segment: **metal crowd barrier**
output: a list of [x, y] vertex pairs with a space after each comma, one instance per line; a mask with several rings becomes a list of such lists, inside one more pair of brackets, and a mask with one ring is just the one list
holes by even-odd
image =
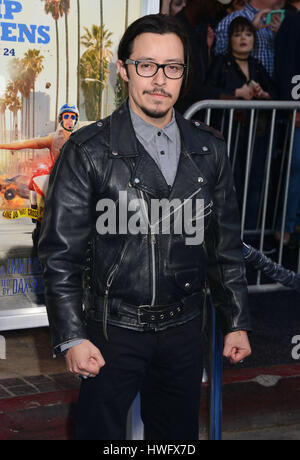
[[[277, 264], [282, 264], [283, 252], [283, 237], [287, 206], [288, 194], [297, 110], [300, 110], [300, 103], [287, 101], [248, 101], [206, 100], [193, 104], [184, 114], [185, 118], [190, 119], [195, 113], [204, 115], [203, 119], [208, 125], [212, 124], [212, 119], [216, 109], [220, 112], [217, 122], [218, 126], [212, 125], [222, 132], [227, 142], [228, 153], [234, 173], [239, 152], [238, 147], [241, 142], [246, 140], [245, 147], [245, 172], [241, 214], [241, 239], [254, 235], [259, 235], [259, 251], [263, 252], [266, 236], [273, 234], [276, 226], [276, 220], [280, 219], [281, 227], [281, 238], [279, 244]], [[255, 229], [246, 228], [247, 204], [250, 175], [255, 169], [255, 164], [252, 163], [257, 131], [260, 127], [260, 113], [270, 111], [270, 120], [265, 129], [266, 134], [265, 138], [266, 158], [265, 163], [264, 180], [261, 192], [259, 210], [259, 219]], [[268, 201], [270, 194], [270, 186], [272, 161], [276, 152], [281, 156], [277, 184], [272, 184], [275, 190], [272, 199], [272, 210]], [[234, 120], [236, 113], [242, 111], [247, 118], [243, 128], [243, 122]], [[300, 246], [298, 252], [298, 274], [300, 270]], [[256, 286], [261, 286], [260, 272], [258, 274]]]
[[[193, 104], [184, 114], [185, 118], [190, 119], [197, 113], [204, 122], [210, 126], [213, 115], [213, 110], [223, 111], [217, 118], [218, 126], [213, 125], [222, 132], [227, 143], [228, 155], [231, 161], [233, 173], [235, 169], [241, 132], [245, 135], [245, 125], [247, 138], [246, 149], [246, 160], [241, 215], [241, 240], [252, 234], [259, 234], [259, 251], [263, 252], [266, 235], [274, 233], [279, 207], [281, 190], [283, 190], [283, 202], [281, 220], [281, 235], [278, 254], [278, 264], [281, 265], [283, 254], [283, 237], [287, 206], [288, 194], [296, 121], [296, 114], [300, 107], [300, 102], [274, 101], [244, 101], [206, 100]], [[246, 220], [248, 189], [251, 171], [256, 166], [252, 162], [257, 130], [259, 126], [259, 111], [271, 111], [270, 127], [266, 129], [268, 136], [268, 141], [266, 145], [267, 153], [265, 163], [264, 178], [260, 200], [260, 219], [255, 229], [247, 229], [245, 224]], [[212, 310], [211, 331], [211, 375], [210, 379], [211, 389], [209, 433], [209, 440], [221, 440], [222, 434], [222, 335], [217, 325], [215, 312], [212, 306], [211, 297], [209, 299]], [[280, 168], [277, 187], [271, 219], [269, 218], [270, 228], [267, 227], [267, 213], [272, 160], [276, 143], [277, 130], [279, 122], [275, 119], [278, 115], [281, 120], [283, 131], [283, 142], [281, 152]], [[266, 292], [285, 288], [279, 284], [262, 284], [259, 270], [255, 286], [249, 286], [249, 292]], [[235, 120], [235, 111], [242, 111], [248, 115], [246, 124], [244, 119], [244, 130], [240, 119]], [[298, 274], [300, 271], [300, 244], [298, 254]], [[288, 110], [289, 118], [283, 115]]]

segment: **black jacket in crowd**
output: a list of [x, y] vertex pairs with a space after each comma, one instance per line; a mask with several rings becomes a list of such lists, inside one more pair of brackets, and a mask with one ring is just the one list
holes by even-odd
[[231, 53], [226, 55], [219, 55], [214, 57], [207, 73], [206, 82], [212, 86], [218, 94], [218, 98], [234, 97], [236, 89], [240, 88], [245, 84], [252, 80], [260, 84], [260, 85], [264, 91], [269, 93], [272, 99], [277, 99], [277, 91], [275, 83], [269, 76], [263, 65], [255, 58], [251, 56], [248, 57], [250, 79], [248, 82], [245, 75]]
[[[44, 268], [45, 296], [54, 349], [59, 351], [59, 345], [76, 338], [87, 338], [85, 319], [89, 317], [100, 322], [140, 331], [147, 329], [160, 330], [187, 322], [200, 314], [203, 307], [203, 289], [207, 275], [215, 306], [220, 315], [224, 333], [250, 329], [247, 301], [247, 287], [240, 235], [240, 221], [226, 145], [222, 137], [214, 130], [198, 122], [187, 121], [178, 114], [176, 116], [182, 139], [181, 155], [174, 184], [170, 190], [158, 166], [138, 142], [133, 129], [127, 101], [108, 118], [83, 128], [72, 135], [64, 146], [51, 174], [39, 244], [39, 255]], [[127, 192], [128, 201], [139, 200], [141, 214], [153, 224], [147, 213], [151, 208], [150, 199], [191, 200], [194, 226], [196, 218], [202, 222], [203, 238], [196, 246], [187, 244], [188, 235], [184, 228], [180, 235], [172, 231], [166, 234], [150, 232], [135, 234], [114, 232], [102, 235], [97, 232], [97, 220], [101, 213], [97, 204], [102, 199], [110, 199], [119, 208], [120, 191]], [[203, 200], [204, 213], [196, 215], [195, 199]], [[171, 306], [167, 316], [159, 311], [162, 306]], [[148, 314], [150, 304], [157, 313]], [[170, 210], [171, 221], [175, 214]]]
[[275, 41], [275, 65], [274, 78], [278, 86], [280, 100], [292, 100], [292, 91], [295, 85], [292, 81], [293, 77], [300, 74], [300, 12], [294, 11], [294, 13], [290, 12], [286, 17], [281, 26], [277, 34]]
[[205, 99], [218, 99], [218, 93], [206, 79], [206, 74], [210, 63], [210, 59], [207, 41], [208, 21], [200, 21], [196, 27], [193, 27], [188, 20], [183, 11], [182, 11], [176, 15], [177, 20], [180, 22], [188, 37], [191, 49], [191, 61], [189, 64], [190, 71], [189, 82], [189, 86], [185, 95], [179, 99], [176, 105], [176, 109], [182, 114], [194, 103]]

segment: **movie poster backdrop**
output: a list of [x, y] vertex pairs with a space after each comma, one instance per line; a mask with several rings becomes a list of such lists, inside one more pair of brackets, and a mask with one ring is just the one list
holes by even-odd
[[[42, 270], [33, 242], [32, 234], [42, 218], [42, 203], [32, 204], [32, 177], [43, 176], [39, 184], [42, 195], [51, 166], [51, 151], [59, 141], [60, 125], [58, 121], [59, 110], [64, 104], [75, 105], [79, 112], [79, 121], [76, 128], [110, 114], [126, 97], [125, 89], [117, 74], [115, 65], [117, 46], [126, 26], [145, 13], [145, 0], [61, 0], [0, 0], [0, 214], [0, 313], [10, 309], [32, 307], [44, 304]], [[28, 148], [28, 140], [32, 141], [34, 148]]]

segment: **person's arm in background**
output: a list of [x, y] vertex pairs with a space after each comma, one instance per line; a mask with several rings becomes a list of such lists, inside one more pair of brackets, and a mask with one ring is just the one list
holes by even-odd
[[51, 148], [52, 143], [53, 135], [49, 135], [44, 137], [25, 140], [13, 142], [11, 143], [0, 144], [0, 149], [14, 150], [29, 149], [36, 149]]
[[222, 55], [227, 53], [228, 47], [228, 30], [230, 22], [229, 16], [227, 16], [219, 23], [215, 30], [215, 41], [213, 50], [215, 55]]
[[252, 23], [256, 30], [260, 30], [260, 29], [269, 27], [269, 25], [265, 24], [264, 20], [269, 12], [271, 12], [271, 9], [262, 9], [255, 15], [252, 21]]

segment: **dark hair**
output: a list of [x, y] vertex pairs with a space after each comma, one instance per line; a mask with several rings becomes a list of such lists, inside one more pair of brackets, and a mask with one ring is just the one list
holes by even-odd
[[250, 21], [245, 17], [241, 16], [237, 16], [230, 24], [229, 29], [228, 51], [230, 53], [232, 52], [232, 48], [231, 39], [233, 34], [237, 32], [243, 32], [244, 30], [248, 30], [254, 37], [254, 44], [253, 49], [256, 49], [257, 45], [257, 39], [256, 30], [251, 21]]
[[150, 15], [147, 15], [140, 18], [133, 22], [126, 30], [119, 44], [118, 51], [118, 58], [125, 63], [126, 59], [131, 55], [135, 38], [144, 33], [151, 33], [163, 35], [164, 34], [173, 33], [179, 37], [183, 45], [185, 62], [188, 67], [183, 86], [187, 87], [187, 82], [188, 78], [191, 55], [189, 40], [184, 29], [176, 18], [165, 14], [154, 14]]

